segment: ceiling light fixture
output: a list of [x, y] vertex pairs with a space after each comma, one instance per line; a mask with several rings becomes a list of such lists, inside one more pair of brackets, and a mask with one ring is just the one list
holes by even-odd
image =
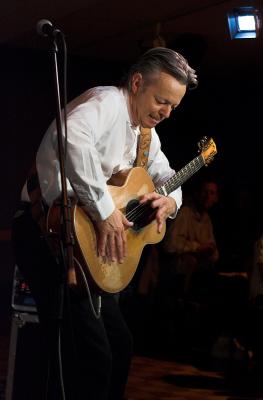
[[231, 39], [241, 39], [254, 38], [258, 37], [261, 26], [261, 16], [259, 12], [254, 7], [251, 6], [247, 7], [243, 7], [235, 8], [232, 12], [228, 14], [228, 21]]

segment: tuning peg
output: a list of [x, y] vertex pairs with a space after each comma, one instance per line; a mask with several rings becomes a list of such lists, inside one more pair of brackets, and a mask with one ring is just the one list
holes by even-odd
[[203, 149], [206, 145], [208, 141], [208, 137], [207, 136], [203, 136], [198, 143], [198, 147], [199, 151], [202, 151]]

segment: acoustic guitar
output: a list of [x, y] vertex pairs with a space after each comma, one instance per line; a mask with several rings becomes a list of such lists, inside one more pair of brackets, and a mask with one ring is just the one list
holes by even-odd
[[[140, 167], [134, 167], [127, 173], [122, 184], [118, 186], [110, 185], [108, 187], [117, 209], [121, 210], [130, 222], [131, 221], [135, 224], [126, 231], [127, 243], [127, 255], [122, 263], [107, 261], [97, 254], [97, 238], [95, 229], [92, 220], [83, 209], [80, 205], [76, 204], [72, 207], [72, 219], [73, 223], [75, 240], [74, 249], [74, 256], [77, 261], [76, 265], [81, 265], [89, 282], [98, 289], [104, 291], [111, 293], [115, 293], [121, 291], [129, 284], [135, 273], [144, 247], [147, 244], [157, 243], [163, 239], [166, 227], [164, 223], [162, 231], [158, 233], [154, 212], [149, 204], [139, 204], [139, 198], [144, 194], [155, 191], [160, 194], [166, 196], [180, 186], [201, 168], [201, 167], [210, 163], [217, 152], [213, 139], [204, 137], [198, 144], [200, 154], [169, 179], [161, 186], [155, 188], [151, 178], [145, 169]], [[52, 206], [48, 216], [48, 231], [53, 233], [58, 231], [58, 217], [59, 213]]]

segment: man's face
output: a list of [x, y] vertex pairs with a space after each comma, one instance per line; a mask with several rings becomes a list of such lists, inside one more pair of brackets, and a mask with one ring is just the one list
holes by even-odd
[[136, 72], [132, 79], [132, 89], [130, 99], [131, 103], [132, 121], [135, 126], [139, 125], [145, 128], [153, 128], [164, 119], [169, 117], [172, 110], [179, 105], [186, 91], [186, 85], [182, 84], [170, 75], [164, 72], [161, 72], [154, 74], [152, 80], [146, 85], [141, 74]]

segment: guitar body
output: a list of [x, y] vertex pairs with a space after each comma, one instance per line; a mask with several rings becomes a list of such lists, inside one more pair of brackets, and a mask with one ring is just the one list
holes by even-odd
[[[152, 220], [150, 223], [139, 229], [130, 228], [126, 231], [127, 243], [127, 254], [122, 264], [115, 262], [107, 262], [101, 257], [97, 255], [97, 235], [92, 221], [80, 205], [75, 205], [72, 210], [72, 217], [75, 239], [74, 252], [74, 256], [82, 267], [88, 279], [92, 278], [92, 282], [97, 288], [110, 293], [115, 293], [120, 291], [127, 286], [135, 274], [141, 255], [143, 249], [146, 244], [155, 243], [161, 241], [165, 233], [165, 223], [163, 227], [162, 232], [158, 233], [156, 220]], [[146, 170], [140, 167], [135, 167], [129, 171], [122, 186], [115, 186], [109, 185], [108, 187], [117, 209], [126, 214], [126, 206], [131, 202], [138, 199], [142, 195], [146, 193], [153, 192], [155, 189], [151, 179]], [[58, 206], [52, 206], [48, 216], [48, 230], [53, 233], [58, 231]]]

